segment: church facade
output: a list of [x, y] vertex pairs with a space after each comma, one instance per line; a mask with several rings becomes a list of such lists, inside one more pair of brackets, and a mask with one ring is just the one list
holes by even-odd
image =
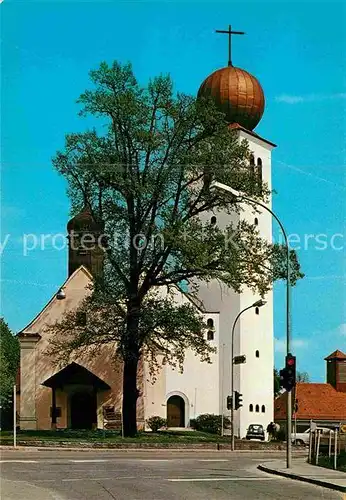
[[[205, 413], [230, 415], [225, 402], [231, 393], [232, 358], [245, 355], [245, 363], [234, 365], [234, 390], [242, 394], [242, 407], [235, 411], [235, 436], [244, 437], [249, 424], [261, 424], [266, 428], [273, 419], [273, 294], [269, 291], [264, 308], [252, 307], [240, 317], [236, 327], [234, 348], [232, 353], [231, 333], [234, 321], [238, 314], [259, 299], [249, 289], [239, 294], [215, 282], [200, 285], [197, 298], [177, 290], [174, 300], [192, 302], [208, 325], [207, 339], [216, 349], [210, 364], [202, 363], [194, 353], [186, 351], [183, 374], [167, 365], [162, 367], [155, 382], [151, 381], [147, 364], [142, 362], [138, 375], [138, 426], [143, 428], [148, 417], [157, 415], [167, 418], [168, 427], [189, 427], [191, 419]], [[69, 277], [62, 287], [32, 322], [18, 334], [21, 348], [19, 409], [20, 408], [20, 429], [83, 428], [108, 428], [121, 424], [122, 374], [121, 362], [114, 359], [115, 346], [104, 346], [95, 354], [76, 358], [65, 366], [56, 366], [53, 359], [47, 354], [48, 338], [45, 332], [46, 326], [62, 319], [67, 312], [76, 308], [86, 295], [93, 276], [102, 264], [102, 255], [89, 251], [80, 252], [69, 245]], [[265, 182], [271, 190], [271, 154], [275, 145], [252, 131], [260, 120], [264, 110], [264, 94], [259, 82], [250, 73], [230, 65], [209, 76], [200, 87], [199, 95], [210, 95], [225, 114], [231, 128], [235, 129], [240, 140], [246, 139], [252, 152], [250, 166], [260, 182]], [[232, 221], [236, 222], [239, 216], [258, 226], [261, 236], [272, 241], [272, 222], [270, 214], [263, 210], [258, 214], [248, 207], [239, 215], [234, 215]], [[81, 233], [85, 230], [101, 233], [103, 229], [96, 226], [88, 212], [84, 210], [68, 223], [68, 233]], [[228, 214], [220, 213], [204, 213], [205, 220], [224, 228], [231, 222]]]

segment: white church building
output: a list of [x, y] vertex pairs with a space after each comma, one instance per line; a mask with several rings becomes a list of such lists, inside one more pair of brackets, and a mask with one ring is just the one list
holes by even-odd
[[[242, 405], [235, 413], [235, 436], [244, 437], [249, 424], [261, 424], [266, 428], [273, 419], [273, 293], [268, 292], [264, 307], [252, 307], [241, 315], [235, 329], [234, 353], [231, 348], [232, 326], [238, 314], [260, 298], [248, 290], [238, 294], [215, 281], [200, 287], [198, 298], [193, 300], [188, 294], [177, 292], [176, 301], [192, 301], [208, 323], [207, 339], [217, 349], [211, 364], [203, 363], [191, 352], [186, 353], [183, 374], [165, 364], [155, 382], [151, 383], [145, 363], [142, 368], [141, 394], [138, 401], [138, 417], [140, 426], [151, 416], [158, 415], [167, 418], [169, 427], [189, 427], [191, 419], [205, 413], [230, 415], [227, 405], [227, 397], [231, 395], [231, 377], [232, 357], [245, 356], [246, 362], [234, 365], [234, 390], [242, 394]], [[107, 416], [121, 412], [122, 373], [112, 363], [112, 354], [109, 348], [100, 348], [100, 354], [91, 359], [81, 358], [58, 370], [46, 354], [48, 342], [45, 332], [46, 325], [63, 317], [67, 311], [75, 309], [84, 297], [92, 278], [92, 272], [100, 260], [87, 254], [77, 256], [70, 248], [69, 259], [69, 277], [62, 287], [64, 298], [56, 294], [34, 320], [18, 334], [21, 347], [19, 407], [21, 429], [79, 428], [106, 427]], [[212, 96], [241, 140], [246, 138], [253, 155], [250, 167], [271, 188], [271, 153], [275, 145], [253, 131], [260, 120], [264, 110], [264, 95], [259, 82], [246, 71], [230, 65], [213, 73], [202, 84], [199, 93]], [[244, 207], [244, 211], [232, 217], [243, 217], [258, 226], [261, 236], [272, 241], [272, 221], [270, 213], [263, 210], [255, 215], [251, 208]], [[205, 218], [222, 228], [231, 223], [227, 213], [206, 214]], [[68, 231], [75, 223], [88, 221], [90, 214], [83, 212], [69, 222]]]
[[[231, 412], [227, 408], [227, 396], [231, 396], [231, 363], [232, 357], [245, 356], [245, 363], [234, 364], [234, 390], [242, 394], [242, 407], [235, 412], [235, 436], [244, 437], [250, 424], [261, 424], [266, 428], [269, 423], [273, 421], [274, 403], [273, 383], [274, 353], [273, 309], [273, 291], [269, 292], [265, 298], [266, 304], [262, 307], [254, 307], [242, 314], [236, 324], [234, 343], [234, 352], [232, 356], [232, 326], [238, 314], [259, 299], [248, 289], [239, 294], [215, 281], [201, 286], [199, 290], [198, 302], [194, 302], [201, 312], [207, 324], [211, 326], [208, 339], [217, 349], [217, 353], [212, 356], [212, 364], [201, 363], [192, 352], [187, 352], [183, 374], [166, 365], [158, 382], [153, 386], [147, 382], [145, 391], [147, 414], [166, 416], [171, 415], [166, 406], [171, 403], [181, 408], [180, 412], [172, 412], [177, 420], [174, 427], [181, 425], [188, 427], [190, 419], [205, 413], [223, 414], [229, 417]], [[247, 139], [256, 164], [261, 163], [263, 180], [271, 189], [271, 152], [274, 145], [255, 134], [238, 126], [239, 139]], [[272, 241], [272, 222], [270, 213], [263, 210], [260, 214], [254, 215], [252, 208], [246, 208], [240, 216], [257, 225], [262, 237]], [[207, 218], [215, 217], [220, 228], [226, 227], [230, 222], [229, 215], [224, 213], [204, 214]], [[180, 300], [190, 300], [187, 296], [180, 294]]]

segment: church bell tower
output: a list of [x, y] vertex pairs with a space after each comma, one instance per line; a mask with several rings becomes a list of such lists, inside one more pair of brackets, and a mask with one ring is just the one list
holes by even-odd
[[81, 212], [79, 213], [68, 222], [67, 227], [69, 245], [68, 266], [68, 275], [70, 276], [81, 266], [85, 266], [91, 273], [94, 277], [102, 273], [104, 259], [103, 240], [104, 226], [95, 220], [89, 207], [85, 206]]
[[[216, 342], [219, 355], [219, 413], [227, 415], [226, 401], [231, 392], [232, 359], [236, 356], [245, 356], [246, 363], [234, 365], [234, 390], [242, 394], [243, 406], [235, 412], [235, 436], [244, 437], [249, 424], [263, 424], [264, 430], [273, 419], [273, 367], [274, 363], [273, 306], [273, 294], [271, 290], [265, 298], [266, 304], [263, 308], [253, 307], [241, 316], [236, 326], [234, 348], [232, 353], [231, 337], [232, 325], [238, 314], [256, 302], [260, 297], [254, 295], [250, 289], [246, 288], [240, 294], [217, 282], [213, 281], [207, 284], [201, 283], [199, 290], [199, 297], [208, 311], [219, 312], [219, 337]], [[198, 98], [212, 98], [216, 106], [224, 115], [230, 129], [235, 131], [239, 141], [247, 140], [251, 154], [249, 168], [256, 182], [260, 185], [264, 182], [271, 191], [271, 152], [276, 145], [254, 132], [264, 113], [265, 101], [263, 89], [257, 78], [244, 69], [233, 66], [231, 56], [231, 35], [242, 35], [244, 32], [233, 32], [230, 25], [228, 31], [217, 31], [228, 35], [229, 47], [228, 65], [215, 71], [204, 80], [199, 89]], [[272, 219], [270, 213], [261, 209], [258, 214], [249, 206], [243, 205], [244, 212], [230, 215], [223, 211], [203, 214], [202, 221], [217, 225], [221, 229], [225, 229], [230, 223], [237, 224], [243, 219], [254, 225], [263, 239], [272, 242]], [[271, 209], [271, 198], [267, 206]]]

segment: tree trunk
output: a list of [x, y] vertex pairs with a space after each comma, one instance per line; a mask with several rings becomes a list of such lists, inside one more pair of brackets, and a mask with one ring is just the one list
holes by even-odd
[[123, 400], [122, 404], [123, 422], [123, 432], [125, 437], [134, 437], [137, 433], [137, 412], [136, 410], [138, 394], [137, 383], [137, 373], [140, 354], [138, 346], [139, 309], [138, 304], [133, 304], [128, 306], [127, 334], [124, 344], [123, 386]]
[[137, 414], [136, 409], [138, 393], [137, 388], [137, 379], [138, 357], [134, 356], [129, 356], [124, 360], [123, 375], [123, 429], [124, 437], [134, 437], [137, 433]]

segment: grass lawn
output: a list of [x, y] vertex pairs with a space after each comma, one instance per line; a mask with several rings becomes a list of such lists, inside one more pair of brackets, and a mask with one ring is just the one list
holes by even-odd
[[[149, 432], [141, 432], [134, 438], [122, 438], [119, 431], [109, 431], [97, 430], [93, 431], [73, 430], [26, 431], [17, 431], [17, 441], [19, 445], [21, 441], [49, 441], [86, 442], [128, 443], [187, 443], [230, 442], [230, 438], [196, 431], [161, 431], [157, 433]], [[13, 433], [10, 431], [2, 431], [0, 434], [0, 444], [13, 444]]]

